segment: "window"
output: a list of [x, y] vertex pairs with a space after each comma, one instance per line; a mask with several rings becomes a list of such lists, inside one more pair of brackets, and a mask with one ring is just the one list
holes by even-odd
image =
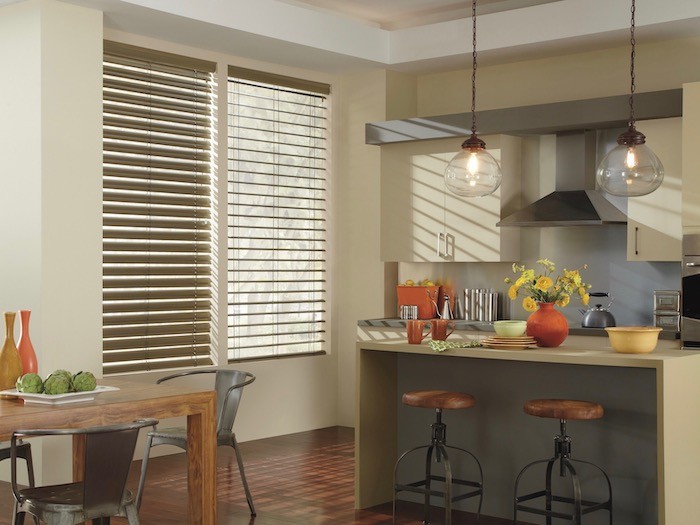
[[327, 98], [330, 86], [238, 68], [229, 68], [228, 247], [228, 358], [234, 359], [318, 352], [324, 350], [326, 295], [326, 162]]
[[213, 102], [213, 80], [214, 64], [105, 41], [104, 67], [103, 238], [103, 350], [104, 373], [112, 373], [211, 364], [211, 294], [212, 254], [210, 217], [211, 213]]

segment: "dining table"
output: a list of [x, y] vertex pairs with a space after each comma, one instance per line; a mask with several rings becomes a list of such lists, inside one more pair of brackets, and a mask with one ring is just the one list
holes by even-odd
[[[187, 416], [188, 500], [187, 523], [191, 525], [214, 525], [216, 520], [216, 391], [190, 389], [181, 385], [153, 384], [118, 378], [107, 378], [98, 380], [99, 385], [115, 387], [119, 390], [101, 392], [92, 399], [77, 402], [44, 404], [30, 404], [17, 397], [0, 396], [0, 440], [8, 440], [16, 429], [81, 428], [131, 422], [138, 419], [149, 418], [161, 419]], [[82, 475], [84, 441], [81, 436], [73, 436], [73, 480], [80, 480]]]

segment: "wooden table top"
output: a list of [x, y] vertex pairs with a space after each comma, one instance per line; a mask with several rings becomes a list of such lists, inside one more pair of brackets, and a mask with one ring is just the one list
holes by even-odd
[[25, 404], [22, 399], [8, 396], [0, 397], [0, 439], [7, 439], [15, 429], [53, 428], [72, 428], [128, 422], [141, 418], [164, 418], [184, 416], [201, 411], [201, 405], [206, 404], [216, 394], [212, 391], [201, 391], [189, 389], [180, 385], [176, 386], [164, 384], [159, 385], [111, 378], [98, 380], [99, 384], [117, 387], [121, 390], [100, 393], [93, 400], [81, 402], [55, 405], [41, 404]]

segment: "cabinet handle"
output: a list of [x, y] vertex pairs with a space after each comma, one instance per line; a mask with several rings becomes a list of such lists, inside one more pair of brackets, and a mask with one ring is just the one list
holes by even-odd
[[441, 246], [441, 240], [444, 234], [443, 232], [439, 232], [437, 235], [437, 248], [436, 253], [437, 257], [442, 257]]
[[690, 262], [684, 264], [686, 265], [684, 266], [689, 267], [699, 267], [700, 265], [700, 263]]
[[635, 255], [639, 255], [638, 246], [638, 237], [639, 227], [635, 227], [634, 243], [635, 249]]

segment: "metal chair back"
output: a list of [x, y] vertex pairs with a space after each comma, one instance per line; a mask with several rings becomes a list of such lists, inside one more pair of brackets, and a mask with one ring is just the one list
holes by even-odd
[[217, 399], [217, 434], [223, 431], [231, 432], [240, 403], [243, 390], [242, 386], [249, 384], [247, 381], [251, 376], [248, 372], [236, 370], [217, 370], [215, 378], [215, 387]]
[[127, 478], [133, 457], [137, 438], [140, 427], [130, 427], [122, 430], [114, 430], [86, 434], [83, 506], [86, 516], [113, 516], [119, 513]]

